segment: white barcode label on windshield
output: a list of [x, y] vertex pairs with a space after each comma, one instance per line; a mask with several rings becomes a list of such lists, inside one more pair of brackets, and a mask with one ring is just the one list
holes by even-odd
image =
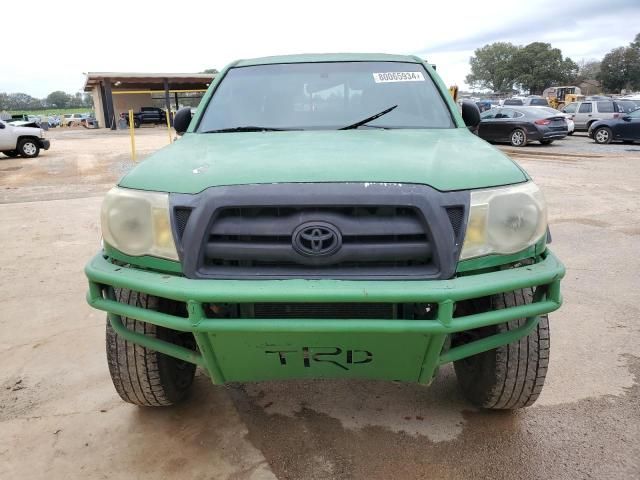
[[426, 81], [422, 73], [423, 72], [384, 72], [382, 73], [373, 73], [374, 80], [376, 83], [393, 82], [420, 81]]

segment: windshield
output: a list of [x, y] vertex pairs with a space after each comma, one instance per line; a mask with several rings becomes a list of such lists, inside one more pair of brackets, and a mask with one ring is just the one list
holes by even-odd
[[619, 111], [624, 113], [628, 113], [632, 112], [637, 109], [640, 103], [640, 102], [636, 102], [628, 100], [623, 100], [625, 101], [618, 101], [618, 105]]
[[421, 64], [398, 62], [330, 62], [262, 65], [230, 69], [217, 88], [203, 115], [197, 130], [203, 132], [226, 130], [242, 131], [245, 127], [258, 127], [262, 129], [294, 130], [338, 129], [353, 125], [393, 107], [397, 107], [357, 128], [452, 128], [454, 124], [450, 113], [432, 80]]

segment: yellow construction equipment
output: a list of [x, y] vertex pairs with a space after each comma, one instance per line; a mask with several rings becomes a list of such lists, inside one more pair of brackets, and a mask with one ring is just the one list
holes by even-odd
[[548, 102], [552, 108], [559, 109], [565, 105], [572, 102], [579, 101], [584, 99], [584, 95], [581, 94], [581, 89], [576, 86], [559, 86], [557, 87], [552, 87], [545, 89], [542, 95]]

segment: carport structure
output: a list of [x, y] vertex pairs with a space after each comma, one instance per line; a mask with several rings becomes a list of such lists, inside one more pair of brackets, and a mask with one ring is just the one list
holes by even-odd
[[153, 106], [154, 95], [163, 95], [165, 109], [169, 111], [178, 109], [181, 98], [194, 98], [188, 95], [198, 94], [202, 95], [206, 90], [216, 74], [210, 73], [146, 73], [124, 72], [88, 72], [83, 91], [92, 93], [96, 117], [102, 126], [115, 130], [120, 114], [131, 109], [137, 111], [142, 107]]

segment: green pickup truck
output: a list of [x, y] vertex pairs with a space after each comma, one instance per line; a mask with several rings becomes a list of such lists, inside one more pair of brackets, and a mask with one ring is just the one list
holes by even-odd
[[433, 68], [418, 57], [376, 54], [327, 54], [272, 57], [236, 61], [223, 70], [211, 85], [193, 116], [188, 108], [178, 112], [173, 123], [181, 139], [147, 158], [129, 173], [105, 197], [101, 213], [103, 248], [86, 266], [89, 305], [107, 312], [106, 344], [109, 369], [116, 390], [125, 401], [144, 406], [172, 405], [186, 397], [199, 366], [215, 384], [305, 378], [379, 379], [430, 384], [441, 365], [452, 362], [463, 394], [477, 407], [513, 410], [533, 404], [543, 387], [549, 359], [549, 313], [561, 306], [560, 282], [565, 268], [546, 246], [549, 239], [545, 201], [538, 187], [516, 163], [469, 131], [480, 122], [477, 106], [463, 101], [461, 113]]

